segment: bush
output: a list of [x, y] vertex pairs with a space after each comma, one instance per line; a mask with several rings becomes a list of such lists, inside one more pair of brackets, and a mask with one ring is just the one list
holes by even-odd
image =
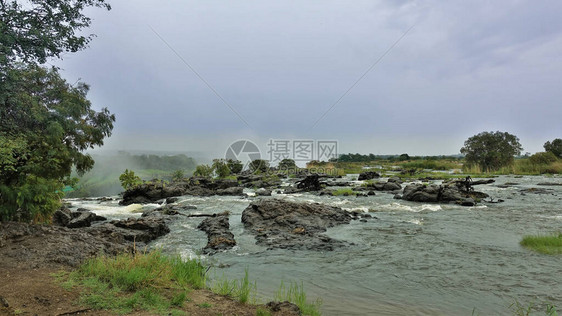
[[209, 177], [211, 176], [213, 172], [213, 168], [207, 165], [198, 165], [195, 170], [194, 172], [194, 176]]
[[557, 158], [554, 153], [550, 152], [538, 152], [529, 157], [530, 162], [533, 164], [549, 164], [557, 161]]

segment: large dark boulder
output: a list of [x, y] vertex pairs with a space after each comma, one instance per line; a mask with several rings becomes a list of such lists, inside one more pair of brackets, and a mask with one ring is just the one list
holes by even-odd
[[360, 173], [358, 179], [359, 180], [370, 180], [375, 178], [379, 178], [380, 176], [380, 174], [376, 172], [372, 171], [365, 171], [367, 172]]
[[170, 232], [170, 231], [164, 219], [156, 216], [146, 216], [148, 217], [134, 218], [130, 218], [125, 220], [113, 221], [102, 228], [109, 232], [114, 233], [121, 234], [125, 240], [145, 243], [153, 240]]
[[322, 234], [329, 227], [345, 224], [349, 224], [353, 217], [350, 213], [340, 208], [316, 203], [299, 203], [276, 199], [263, 199], [251, 203], [242, 213], [242, 221], [245, 227], [254, 233], [258, 244], [266, 246], [270, 249], [275, 248], [300, 249], [327, 251], [332, 250], [336, 247], [347, 245], [347, 243], [333, 239]]

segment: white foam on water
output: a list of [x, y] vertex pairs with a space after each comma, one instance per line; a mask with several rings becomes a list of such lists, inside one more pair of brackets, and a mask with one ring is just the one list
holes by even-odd
[[473, 206], [469, 208], [471, 209], [484, 209], [489, 207], [485, 205], [477, 205], [479, 206]]
[[408, 223], [411, 223], [417, 225], [423, 225], [423, 219], [413, 219], [405, 221]]
[[357, 211], [367, 213], [369, 210], [369, 208], [367, 207], [356, 207], [352, 208], [342, 208], [345, 210], [349, 212], [352, 212]]
[[440, 205], [434, 204], [423, 204], [418, 212], [421, 211], [438, 211], [442, 210], [442, 207]]

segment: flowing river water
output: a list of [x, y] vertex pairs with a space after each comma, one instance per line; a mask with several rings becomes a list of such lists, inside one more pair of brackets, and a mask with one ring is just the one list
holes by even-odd
[[[393, 194], [381, 193], [367, 197], [345, 197], [317, 196], [310, 194], [274, 195], [271, 197], [303, 202], [317, 202], [353, 210], [371, 211], [373, 218], [366, 222], [354, 221], [349, 225], [338, 226], [327, 230], [330, 237], [355, 243], [348, 247], [329, 252], [282, 250], [268, 250], [256, 244], [253, 236], [245, 231], [241, 222], [241, 213], [255, 197], [180, 197], [179, 203], [197, 206], [195, 213], [208, 214], [227, 210], [231, 212], [230, 225], [238, 244], [233, 250], [202, 258], [205, 262], [214, 266], [211, 276], [241, 279], [247, 267], [251, 279], [256, 281], [259, 295], [265, 300], [273, 297], [281, 282], [302, 281], [309, 299], [322, 298], [321, 312], [325, 315], [470, 315], [475, 311], [481, 315], [500, 315], [513, 314], [509, 307], [516, 300], [523, 304], [533, 302], [537, 305], [552, 303], [562, 310], [562, 257], [539, 254], [518, 245], [524, 235], [557, 232], [562, 230], [562, 185], [537, 186], [538, 182], [562, 183], [562, 177], [527, 176], [523, 177], [500, 176], [494, 184], [479, 186], [475, 189], [506, 202], [495, 204], [480, 203], [473, 208], [446, 204], [426, 204], [393, 199]], [[170, 225], [171, 233], [151, 243], [149, 247], [158, 247], [167, 253], [178, 253], [185, 257], [196, 257], [207, 241], [206, 234], [196, 228], [202, 219], [179, 216]], [[139, 205], [119, 206], [116, 201], [102, 202], [74, 199], [69, 199], [73, 206], [87, 208], [100, 215], [117, 219], [140, 216]], [[542, 194], [521, 191], [529, 188], [541, 188]], [[146, 209], [159, 207], [155, 204], [142, 206]]]

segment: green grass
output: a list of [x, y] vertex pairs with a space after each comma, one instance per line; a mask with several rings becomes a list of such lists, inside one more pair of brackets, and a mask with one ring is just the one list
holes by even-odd
[[220, 295], [227, 296], [236, 299], [241, 303], [248, 303], [253, 293], [255, 298], [255, 292], [257, 291], [257, 287], [255, 282], [252, 284], [249, 279], [249, 272], [246, 267], [244, 277], [240, 280], [230, 280], [223, 275], [223, 276], [212, 281], [210, 287], [212, 291]]
[[542, 235], [529, 235], [524, 237], [520, 244], [525, 247], [544, 254], [552, 254], [550, 255], [558, 254], [562, 254], [562, 233], [556, 233], [558, 234]]
[[342, 188], [344, 189], [339, 189], [335, 191], [332, 192], [332, 195], [335, 196], [353, 196], [357, 193], [350, 188]]
[[162, 255], [158, 250], [149, 253], [132, 255], [124, 254], [113, 257], [98, 257], [89, 260], [75, 271], [68, 274], [63, 284], [65, 288], [78, 288], [82, 290], [80, 298], [81, 303], [95, 310], [112, 310], [122, 315], [137, 310], [143, 310], [163, 314], [175, 314], [179, 312], [175, 307], [181, 307], [187, 299], [187, 295], [190, 290], [205, 287], [205, 267], [197, 260], [183, 260], [179, 257], [171, 257]]
[[516, 300], [509, 307], [515, 316], [521, 316], [541, 315], [550, 316], [558, 316], [557, 311], [555, 306], [550, 304], [546, 304], [544, 312], [539, 312], [539, 314], [533, 313], [534, 310], [539, 310], [532, 301], [530, 304], [525, 305]]
[[415, 168], [424, 169], [441, 170], [445, 170], [458, 169], [462, 168], [462, 164], [457, 161], [439, 160], [417, 160], [398, 164], [403, 168]]
[[319, 309], [321, 305], [321, 300], [319, 299], [312, 303], [309, 303], [304, 289], [303, 283], [300, 284], [291, 282], [287, 288], [282, 281], [280, 287], [276, 295], [275, 299], [279, 301], [288, 301], [296, 305], [300, 308], [302, 315], [317, 316], [321, 315]]

